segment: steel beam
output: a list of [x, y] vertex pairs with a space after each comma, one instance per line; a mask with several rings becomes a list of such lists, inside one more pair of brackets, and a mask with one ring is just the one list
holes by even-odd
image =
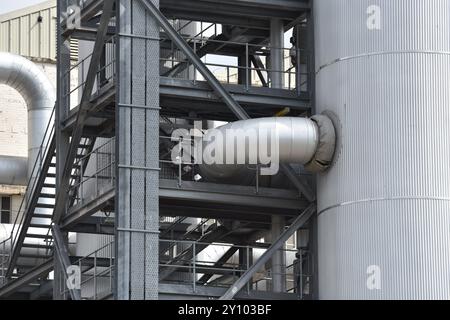
[[91, 104], [90, 102], [96, 78], [98, 68], [102, 54], [110, 20], [113, 11], [114, 1], [103, 1], [103, 10], [91, 59], [82, 95], [75, 125], [70, 143], [64, 163], [62, 174], [57, 192], [53, 221], [58, 224], [63, 216], [67, 199], [72, 169], [82, 135], [86, 119], [88, 115]]
[[[196, 300], [218, 298], [224, 294], [226, 290], [226, 288], [208, 286], [197, 286], [194, 292], [192, 284], [169, 284], [161, 283], [159, 289], [159, 296], [161, 300]], [[298, 295], [291, 293], [277, 293], [258, 291], [250, 291], [249, 293], [245, 292], [241, 292], [235, 296], [237, 299], [246, 300], [298, 300]]]
[[201, 284], [206, 285], [206, 284], [216, 273], [213, 272], [214, 268], [219, 268], [223, 266], [238, 250], [240, 248], [236, 247], [230, 247], [219, 259], [213, 266], [209, 268], [209, 272], [207, 268], [207, 273], [205, 274], [197, 281]]
[[291, 225], [291, 226], [284, 231], [276, 241], [274, 241], [267, 251], [258, 259], [256, 263], [245, 272], [225, 293], [219, 300], [230, 300], [250, 281], [254, 274], [264, 266], [270, 259], [276, 251], [280, 249], [287, 240], [300, 228], [311, 218], [316, 211], [316, 204], [311, 204]]
[[5, 298], [16, 292], [16, 291], [42, 276], [49, 273], [53, 268], [53, 259], [49, 259], [44, 263], [34, 268], [25, 274], [16, 279], [11, 281], [4, 286], [0, 288], [0, 298]]
[[[195, 53], [194, 51], [178, 33], [157, 7], [148, 0], [140, 0], [158, 23], [164, 30], [173, 42], [187, 57], [210, 85], [216, 94], [220, 96], [224, 102], [236, 116], [240, 120], [250, 119], [249, 115], [227, 90], [224, 87], [214, 75]], [[281, 166], [286, 175], [305, 196], [309, 201], [313, 201], [315, 198], [311, 189], [305, 181], [300, 181], [300, 179], [295, 173], [291, 166], [286, 164]]]
[[235, 100], [230, 93], [226, 90], [215, 76], [201, 60], [190, 46], [186, 42], [182, 36], [174, 29], [170, 23], [157, 7], [154, 4], [147, 0], [140, 0], [158, 23], [164, 30], [173, 42], [186, 56], [193, 64], [211, 86], [214, 91], [221, 97], [226, 104], [239, 119], [248, 119], [249, 117], [245, 111]]
[[[221, 239], [227, 235], [230, 231], [225, 228], [226, 227], [221, 226], [204, 235], [203, 237], [198, 240], [199, 244], [195, 244], [194, 243], [191, 247], [184, 251], [169, 262], [164, 270], [160, 272], [160, 281], [162, 281], [179, 269], [176, 265], [183, 265], [183, 261], [187, 260], [192, 259], [209, 246], [208, 243], [212, 243]], [[195, 245], [195, 254], [194, 251], [194, 245]]]
[[270, 40], [270, 60], [271, 78], [272, 88], [282, 89], [284, 80], [284, 53], [282, 48], [284, 48], [284, 25], [282, 20], [278, 19], [271, 19]]
[[75, 226], [86, 218], [97, 212], [106, 206], [109, 202], [113, 200], [115, 196], [115, 189], [110, 189], [98, 197], [93, 199], [90, 201], [85, 203], [81, 206], [77, 207], [72, 207], [69, 211], [67, 215], [61, 221], [61, 228], [69, 230]]
[[[255, 55], [250, 55], [250, 59], [251, 61], [254, 65], [259, 78], [263, 86], [264, 87], [268, 87], [268, 85], [267, 81], [264, 76], [262, 72], [265, 68], [265, 67], [260, 57]], [[271, 75], [268, 75], [268, 79], [270, 76]]]
[[[71, 264], [68, 251], [65, 243], [64, 238], [58, 225], [52, 225], [52, 233], [54, 241], [55, 251], [56, 257], [58, 258], [60, 265], [63, 269], [62, 272], [67, 275], [67, 271], [72, 264]], [[81, 294], [80, 289], [68, 288], [72, 300], [81, 300]]]

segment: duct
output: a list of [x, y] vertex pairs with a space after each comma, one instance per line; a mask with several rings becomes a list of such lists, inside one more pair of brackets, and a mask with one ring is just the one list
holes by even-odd
[[[46, 76], [34, 63], [23, 57], [8, 53], [0, 52], [0, 84], [8, 85], [19, 92], [27, 104], [28, 110], [28, 177], [29, 179], [37, 156], [52, 112], [55, 101], [55, 97], [54, 88]], [[6, 160], [6, 162], [0, 161], [0, 184], [27, 184], [16, 177], [23, 177], [23, 167], [18, 164], [11, 166], [8, 158], [1, 158], [0, 160]], [[17, 170], [9, 173], [4, 172], [7, 168]]]
[[22, 186], [27, 184], [27, 173], [28, 159], [26, 158], [20, 157], [0, 156], [0, 184], [11, 185], [22, 185]]
[[[203, 151], [206, 162], [199, 165], [200, 173], [208, 181], [224, 180], [247, 176], [249, 171], [245, 164], [251, 164], [250, 160], [257, 160], [258, 165], [262, 163], [262, 158], [255, 146], [261, 146], [261, 139], [267, 138], [267, 149], [271, 150], [274, 143], [273, 139], [277, 137], [278, 147], [279, 163], [286, 163], [307, 164], [314, 160], [318, 151], [325, 146], [331, 147], [334, 151], [334, 128], [331, 122], [326, 126], [327, 134], [322, 133], [324, 126], [319, 126], [315, 120], [304, 118], [285, 117], [281, 118], [265, 118], [237, 121], [207, 132], [204, 137]], [[212, 160], [208, 159], [209, 155], [208, 149], [215, 149], [214, 159], [222, 159], [228, 164], [211, 164]], [[224, 139], [221, 143], [216, 138], [219, 132]], [[328, 163], [330, 163], [334, 153], [328, 153]], [[326, 116], [315, 116], [321, 119], [326, 119]], [[326, 170], [328, 166], [323, 166], [321, 170]], [[229, 132], [233, 132], [232, 136], [227, 136]], [[242, 145], [243, 151], [238, 147]], [[250, 138], [252, 135], [257, 138]], [[241, 162], [244, 157], [244, 163]], [[233, 151], [230, 146], [234, 147]]]

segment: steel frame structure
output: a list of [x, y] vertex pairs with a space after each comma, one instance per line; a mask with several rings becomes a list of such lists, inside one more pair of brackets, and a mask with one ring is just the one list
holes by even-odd
[[[113, 278], [112, 294], [104, 297], [120, 299], [153, 299], [171, 297], [261, 298], [300, 299], [303, 293], [284, 293], [241, 291], [251, 278], [294, 233], [309, 228], [309, 250], [315, 250], [315, 191], [311, 180], [289, 165], [283, 165], [282, 171], [291, 184], [282, 188], [198, 182], [178, 180], [162, 178], [160, 156], [161, 117], [184, 119], [232, 121], [272, 115], [284, 109], [296, 116], [309, 115], [314, 111], [314, 95], [312, 1], [228, 0], [88, 0], [81, 9], [80, 26], [73, 28], [67, 26], [66, 13], [72, 1], [58, 0], [58, 97], [55, 120], [56, 166], [55, 181], [56, 189], [54, 209], [51, 222], [54, 258], [14, 279], [15, 261], [10, 266], [9, 282], [0, 290], [0, 297], [15, 294], [38, 278], [40, 287], [29, 295], [34, 298], [47, 293], [52, 286], [54, 299], [68, 298], [58, 289], [65, 284], [65, 269], [79, 257], [70, 257], [66, 234], [72, 232], [114, 235], [114, 257], [110, 257], [109, 276]], [[162, 270], [160, 259], [160, 236], [185, 237], [189, 240], [211, 243], [221, 241], [237, 245], [254, 245], [269, 232], [273, 215], [284, 216], [290, 227], [272, 239], [272, 245], [265, 246], [261, 260], [245, 262], [246, 270], [227, 288], [207, 287], [207, 283], [225, 271], [205, 273], [188, 289], [180, 283], [164, 282], [172, 275], [206, 249], [207, 245], [188, 247], [171, 261], [176, 264]], [[249, 44], [270, 48], [270, 28], [274, 19], [286, 30], [303, 26], [308, 31], [300, 36], [306, 38], [304, 49], [296, 40], [297, 66], [300, 62], [299, 49], [306, 50], [307, 92], [301, 92], [300, 68], [295, 68], [296, 90], [271, 87], [269, 63], [249, 51]], [[113, 168], [110, 178], [113, 187], [87, 201], [78, 203], [76, 187], [82, 183], [86, 167], [77, 165], [77, 159], [92, 156], [97, 138], [114, 138], [115, 157], [109, 165]], [[70, 83], [67, 74], [71, 72], [69, 39], [94, 42], [92, 52], [89, 56], [89, 65], [82, 81], [78, 107], [70, 108]], [[186, 39], [170, 22], [177, 19], [232, 26], [235, 30], [228, 34], [224, 31], [208, 45], [199, 49], [195, 40]], [[240, 65], [237, 84], [222, 83], [202, 59], [207, 54], [223, 54], [236, 57]], [[176, 75], [192, 67], [203, 79], [184, 80], [177, 77], [161, 76], [160, 51], [168, 46], [183, 56], [183, 62], [167, 75]], [[111, 81], [101, 84], [106, 46], [115, 46], [114, 74]], [[186, 233], [186, 218], [213, 219], [224, 223], [220, 226], [210, 224], [205, 235], [200, 227]], [[218, 270], [235, 255], [243, 256], [241, 251], [232, 247], [212, 265]], [[115, 213], [113, 220], [92, 215], [99, 211]], [[70, 299], [81, 299], [80, 290], [68, 290]], [[161, 217], [182, 217], [169, 224], [160, 223]], [[241, 38], [247, 41], [245, 50], [239, 49], [234, 41]], [[251, 72], [261, 81], [261, 86], [252, 86]], [[51, 282], [45, 277], [53, 268], [55, 276]], [[237, 225], [247, 232], [244, 237], [234, 229]], [[270, 49], [263, 53], [270, 58]], [[230, 220], [238, 221], [231, 228]], [[311, 299], [318, 292], [312, 290]], [[313, 276], [311, 287], [316, 286]]]

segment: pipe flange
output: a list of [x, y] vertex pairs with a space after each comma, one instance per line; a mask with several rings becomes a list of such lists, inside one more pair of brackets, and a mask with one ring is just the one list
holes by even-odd
[[336, 143], [336, 133], [335, 128], [330, 118], [324, 115], [315, 115], [310, 119], [315, 122], [318, 127], [319, 133], [319, 141], [317, 149], [315, 154], [312, 160], [304, 166], [306, 170], [314, 173], [318, 173], [326, 171], [330, 167], [332, 163], [335, 151]]

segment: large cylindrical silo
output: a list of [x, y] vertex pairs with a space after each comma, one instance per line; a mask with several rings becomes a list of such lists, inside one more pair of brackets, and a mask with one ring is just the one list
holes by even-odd
[[444, 299], [450, 298], [450, 34], [450, 0], [314, 0], [317, 111], [332, 114], [339, 136], [334, 166], [318, 178], [319, 278], [319, 298], [324, 299]]

